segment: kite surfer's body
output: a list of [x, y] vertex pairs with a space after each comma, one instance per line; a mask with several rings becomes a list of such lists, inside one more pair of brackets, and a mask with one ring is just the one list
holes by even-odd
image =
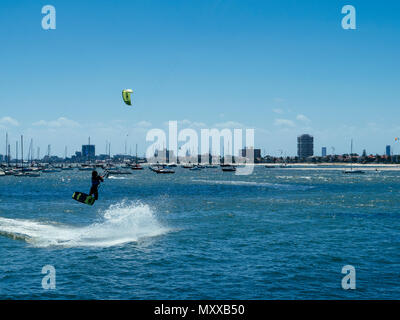
[[[108, 170], [104, 176], [100, 176], [96, 171], [92, 171], [92, 183], [89, 194], [77, 191], [73, 193], [72, 198], [77, 201], [89, 205], [93, 205], [98, 198], [98, 188], [103, 181], [104, 183], [104, 178], [107, 178], [110, 173]], [[131, 106], [132, 102], [133, 89], [123, 89], [122, 92], [122, 97], [125, 104]], [[142, 169], [137, 163], [134, 169]]]
[[93, 171], [92, 174], [92, 184], [89, 195], [94, 195], [95, 200], [98, 200], [98, 188], [101, 182], [105, 182], [104, 181], [103, 177], [98, 175], [97, 171]]

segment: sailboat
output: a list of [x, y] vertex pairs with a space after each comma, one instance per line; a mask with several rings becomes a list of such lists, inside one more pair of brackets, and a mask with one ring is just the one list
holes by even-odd
[[351, 161], [350, 170], [344, 170], [343, 173], [346, 174], [363, 174], [366, 172], [362, 170], [353, 170], [353, 160], [352, 156], [353, 150], [353, 138], [351, 141], [351, 151], [350, 155]]
[[49, 143], [48, 148], [47, 156], [48, 160], [48, 163], [45, 168], [43, 168], [42, 172], [45, 173], [54, 173], [61, 172], [61, 169], [57, 168], [51, 164], [51, 146]]
[[5, 165], [1, 164], [0, 175], [1, 176], [5, 176], [7, 171], [9, 170], [9, 156], [8, 149], [9, 151], [8, 138], [8, 133], [6, 133], [6, 146], [5, 161]]
[[14, 176], [24, 176], [23, 172], [22, 171], [22, 167], [20, 170], [18, 167], [18, 148], [19, 150], [18, 139], [16, 142], [16, 154], [15, 165]]
[[199, 165], [195, 165], [191, 168], [189, 168], [189, 170], [194, 171], [201, 170], [202, 168], [203, 167]]
[[166, 166], [164, 165], [157, 165], [153, 166], [149, 166], [149, 169], [152, 171], [157, 173], [158, 174], [174, 174], [175, 172], [174, 170], [166, 168]]
[[[231, 163], [225, 163], [225, 156], [224, 145], [223, 147], [222, 154], [223, 158], [223, 162], [220, 166], [223, 172], [234, 172], [236, 171], [236, 167]], [[230, 152], [229, 141], [228, 143], [228, 152]]]
[[137, 143], [136, 145], [136, 153], [135, 160], [135, 164], [131, 165], [131, 169], [134, 170], [141, 170], [144, 168], [138, 164], [137, 148]]
[[236, 167], [232, 165], [224, 165], [226, 166], [222, 167], [222, 171], [225, 172], [232, 172], [236, 171]]
[[14, 176], [21, 177], [39, 177], [41, 173], [37, 172], [32, 172], [32, 170], [33, 169], [24, 167], [23, 150], [23, 137], [21, 134], [21, 170], [18, 170], [14, 175]]

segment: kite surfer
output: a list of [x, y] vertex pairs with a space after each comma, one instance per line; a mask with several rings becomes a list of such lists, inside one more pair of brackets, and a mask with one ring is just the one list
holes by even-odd
[[98, 200], [98, 188], [101, 182], [104, 182], [103, 176], [98, 175], [97, 171], [93, 171], [92, 174], [92, 184], [89, 195], [94, 195], [95, 200]]

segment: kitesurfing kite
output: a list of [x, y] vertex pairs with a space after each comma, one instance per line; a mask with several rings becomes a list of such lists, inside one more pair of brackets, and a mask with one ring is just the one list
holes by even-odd
[[124, 102], [128, 105], [132, 105], [132, 100], [131, 95], [133, 94], [133, 90], [129, 89], [125, 89], [122, 91], [122, 95]]

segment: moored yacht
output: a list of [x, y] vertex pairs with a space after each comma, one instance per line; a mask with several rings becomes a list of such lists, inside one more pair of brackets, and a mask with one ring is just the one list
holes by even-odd
[[182, 167], [186, 169], [190, 169], [194, 167], [194, 165], [190, 163], [187, 164], [188, 163], [183, 164]]
[[175, 171], [171, 169], [168, 169], [163, 166], [157, 165], [159, 166], [149, 166], [149, 169], [152, 171], [157, 173], [158, 174], [171, 174], [175, 173]]
[[236, 167], [232, 165], [227, 165], [222, 167], [222, 171], [227, 172], [232, 172], [236, 171]]
[[129, 167], [133, 170], [143, 170], [143, 168], [140, 164], [136, 163], [134, 164], [133, 164]]
[[44, 173], [54, 173], [61, 172], [61, 169], [51, 168], [46, 168], [41, 171]]
[[365, 174], [365, 171], [361, 170], [353, 170], [353, 155], [352, 157], [353, 150], [352, 152], [353, 146], [353, 138], [351, 141], [351, 147], [350, 160], [351, 158], [350, 170], [344, 170], [343, 173], [346, 174]]
[[105, 171], [108, 173], [106, 174], [111, 175], [125, 175], [132, 174], [132, 172], [127, 170], [119, 169], [110, 169]]

